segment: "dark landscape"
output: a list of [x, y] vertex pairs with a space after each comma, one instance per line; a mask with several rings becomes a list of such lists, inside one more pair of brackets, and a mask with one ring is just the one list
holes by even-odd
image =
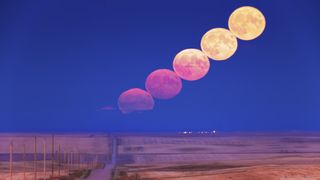
[[[141, 134], [60, 134], [54, 135], [54, 153], [52, 157], [52, 135], [44, 134], [1, 134], [1, 149], [0, 174], [1, 180], [10, 180], [12, 170], [12, 179], [35, 179], [35, 172], [38, 179], [101, 179], [128, 180], [135, 179], [154, 180], [175, 179], [199, 180], [222, 179], [256, 180], [263, 179], [269, 180], [286, 179], [320, 179], [320, 133], [290, 132], [292, 133], [214, 133], [202, 134], [198, 133], [186, 134], [181, 133]], [[43, 144], [39, 139], [46, 138], [46, 162], [44, 161]], [[34, 144], [34, 137], [37, 137], [37, 154], [35, 167]], [[10, 165], [10, 143], [13, 144], [12, 164]], [[27, 145], [25, 156], [22, 148], [25, 143]], [[64, 154], [69, 153], [69, 157]]]

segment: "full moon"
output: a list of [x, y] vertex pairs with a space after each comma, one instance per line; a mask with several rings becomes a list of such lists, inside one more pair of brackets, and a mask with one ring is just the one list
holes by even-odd
[[218, 61], [223, 60], [225, 60], [232, 56], [235, 52], [237, 48], [237, 40], [235, 36], [228, 30], [223, 28], [214, 28], [205, 33], [201, 40], [201, 48], [204, 53], [210, 58]]
[[154, 101], [152, 97], [149, 93], [144, 90], [137, 88], [133, 88], [124, 92], [119, 96], [118, 101], [118, 106], [121, 112], [126, 114], [129, 113], [136, 111], [139, 111], [152, 110], [154, 106]]
[[201, 51], [197, 49], [185, 49], [177, 54], [174, 59], [173, 64], [173, 68], [177, 75], [183, 79], [187, 80], [192, 81], [200, 79], [206, 75], [209, 70], [210, 66], [210, 64], [209, 60], [205, 54]]
[[266, 25], [266, 21], [264, 15], [257, 9], [253, 7], [248, 6], [244, 6], [237, 9], [231, 14], [229, 18], [228, 25], [230, 30], [234, 35], [240, 39], [245, 40], [251, 40], [256, 38], [260, 35], [261, 35], [264, 30]]
[[154, 71], [150, 74], [149, 75], [146, 80], [145, 86], [148, 92], [154, 97], [160, 99], [170, 99], [174, 97], [178, 94], [179, 94], [182, 88], [182, 82], [178, 75], [174, 72], [170, 70], [166, 69], [159, 69]]

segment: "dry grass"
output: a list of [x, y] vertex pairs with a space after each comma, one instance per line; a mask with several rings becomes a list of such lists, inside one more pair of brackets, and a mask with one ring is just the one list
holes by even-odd
[[117, 179], [122, 180], [126, 179], [161, 180], [223, 180], [227, 179], [240, 180], [279, 180], [283, 179], [302, 180], [320, 180], [320, 142], [320, 134], [278, 134], [236, 135], [207, 136], [184, 136], [180, 137], [174, 136], [124, 136], [120, 138], [119, 155], [121, 164], [116, 170]]

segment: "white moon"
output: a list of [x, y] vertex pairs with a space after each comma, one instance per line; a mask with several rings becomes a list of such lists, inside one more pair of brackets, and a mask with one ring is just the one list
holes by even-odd
[[208, 57], [201, 51], [197, 49], [185, 49], [177, 54], [174, 59], [173, 64], [173, 68], [177, 75], [183, 79], [191, 81], [198, 80], [205, 76], [209, 70], [210, 66], [210, 63]]
[[201, 40], [201, 48], [204, 53], [210, 58], [218, 61], [223, 60], [225, 60], [231, 57], [235, 52], [237, 48], [237, 40], [235, 36], [228, 30], [223, 28], [214, 28], [205, 33]]
[[248, 6], [244, 6], [237, 9], [230, 15], [228, 23], [229, 28], [232, 33], [240, 39], [243, 40], [251, 40], [256, 38], [262, 34], [264, 30], [266, 25], [266, 21], [264, 15], [257, 9], [253, 7]]

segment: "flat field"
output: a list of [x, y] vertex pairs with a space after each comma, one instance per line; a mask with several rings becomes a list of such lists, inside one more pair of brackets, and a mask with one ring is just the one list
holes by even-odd
[[115, 179], [127, 179], [184, 180], [222, 180], [226, 179], [241, 180], [279, 180], [283, 179], [300, 180], [315, 180], [320, 179], [320, 133], [223, 133], [221, 134], [217, 133], [213, 135], [125, 135], [118, 137], [118, 164], [115, 174]]
[[[0, 134], [0, 180], [10, 180], [12, 175], [12, 180], [32, 179], [44, 179], [48, 179], [53, 176], [57, 179], [68, 179], [109, 180], [113, 174], [113, 179], [118, 180], [230, 180], [320, 180], [320, 133], [312, 133], [225, 133], [205, 134], [115, 134], [111, 135], [103, 134], [55, 134], [53, 142], [51, 134]], [[10, 167], [10, 151], [12, 151], [12, 162]], [[35, 140], [36, 136], [36, 158], [35, 162]], [[52, 151], [52, 141], [54, 146]]]

